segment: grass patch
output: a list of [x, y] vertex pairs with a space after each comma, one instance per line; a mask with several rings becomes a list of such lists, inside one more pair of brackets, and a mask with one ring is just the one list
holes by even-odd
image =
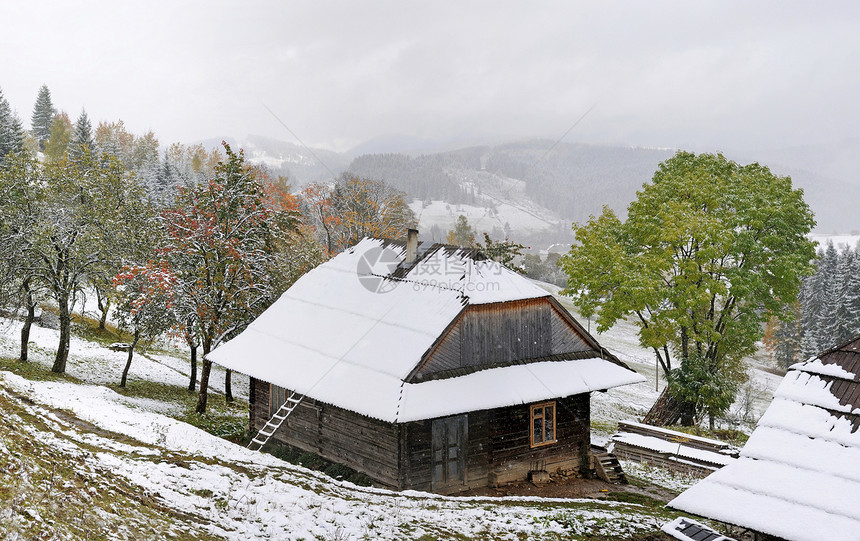
[[29, 361], [23, 362], [16, 358], [0, 357], [0, 370], [4, 371], [8, 371], [29, 380], [40, 381], [66, 381], [79, 384], [84, 383], [79, 379], [66, 374], [60, 374], [53, 372], [48, 368], [38, 363]]
[[345, 465], [329, 461], [313, 453], [302, 451], [291, 446], [275, 442], [270, 442], [262, 450], [282, 460], [314, 470], [321, 472], [334, 479], [347, 481], [359, 486], [372, 486], [372, 481], [368, 476]]
[[632, 492], [610, 492], [605, 495], [605, 499], [618, 502], [636, 504], [653, 509], [663, 509], [665, 506], [665, 502], [648, 496], [643, 494]]
[[245, 443], [247, 438], [247, 420], [248, 403], [242, 399], [229, 403], [224, 400], [223, 395], [210, 392], [207, 402], [207, 412], [202, 414], [196, 412], [199, 393], [186, 388], [161, 382], [134, 380], [128, 382], [125, 388], [115, 384], [108, 385], [112, 390], [124, 396], [150, 399], [176, 405], [180, 412], [173, 417], [210, 433], [238, 444]]
[[[56, 431], [56, 420], [45, 424], [41, 408], [34, 408], [0, 390], [0, 409], [5, 413], [0, 420], [0, 439], [6, 452], [0, 455], [0, 468], [6, 475], [0, 476], [0, 497], [4, 511], [0, 516], [0, 530], [6, 533], [9, 539], [175, 539], [180, 540], [219, 539], [208, 533], [204, 520], [174, 510], [123, 477], [92, 463], [87, 457], [91, 450], [74, 443], [58, 447], [52, 443], [52, 437], [69, 441], [65, 433]], [[33, 431], [50, 437], [33, 437]], [[63, 424], [62, 430], [72, 429], [71, 425]], [[30, 430], [22, 431], [21, 426], [27, 426]]]
[[178, 417], [177, 419], [192, 425], [214, 435], [240, 445], [246, 443], [247, 437], [247, 419], [244, 415], [240, 416], [226, 414], [218, 414], [208, 411], [204, 414], [200, 414], [192, 411]]
[[612, 434], [616, 432], [618, 428], [617, 422], [613, 422], [603, 421], [592, 419], [590, 424], [591, 430], [595, 432], [608, 434]]
[[99, 320], [95, 318], [87, 316], [83, 316], [75, 313], [71, 315], [71, 320], [74, 326], [75, 334], [79, 337], [89, 341], [98, 343], [104, 346], [107, 346], [115, 342], [131, 342], [133, 338], [131, 334], [123, 332], [110, 322], [106, 322], [104, 330], [99, 328]]

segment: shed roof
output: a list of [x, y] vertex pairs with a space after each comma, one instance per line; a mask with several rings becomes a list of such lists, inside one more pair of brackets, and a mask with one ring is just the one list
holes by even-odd
[[469, 250], [438, 244], [420, 247], [415, 263], [404, 264], [405, 250], [403, 243], [367, 238], [301, 277], [289, 290], [242, 333], [209, 354], [209, 359], [223, 366], [361, 414], [391, 422], [402, 422], [524, 403], [640, 382], [643, 378], [613, 358], [603, 359], [599, 349], [592, 358], [547, 361], [486, 369], [462, 376], [417, 383], [407, 383], [407, 378], [431, 346], [467, 306], [548, 297], [549, 293], [516, 273]]
[[739, 460], [723, 468], [687, 490], [670, 503], [672, 507], [793, 541], [815, 541], [823, 539], [860, 539], [860, 434], [860, 335], [803, 363], [792, 366], [777, 390], [774, 399], [743, 449]]

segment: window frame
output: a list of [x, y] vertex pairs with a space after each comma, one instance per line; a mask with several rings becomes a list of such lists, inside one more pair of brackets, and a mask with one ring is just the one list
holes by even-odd
[[[557, 408], [556, 401], [549, 401], [531, 405], [529, 418], [530, 420], [529, 430], [530, 448], [535, 448], [558, 443], [557, 434]], [[546, 440], [547, 425], [546, 420], [546, 408], [552, 408], [552, 440]], [[535, 432], [534, 428], [536, 419], [541, 419], [541, 441], [535, 441]], [[536, 410], [540, 410], [540, 413], [536, 415]]]

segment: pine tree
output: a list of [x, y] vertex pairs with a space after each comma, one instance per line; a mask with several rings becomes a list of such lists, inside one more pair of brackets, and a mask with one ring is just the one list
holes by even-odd
[[800, 354], [805, 358], [810, 356], [809, 350], [816, 349], [808, 342], [811, 335], [807, 331], [807, 325], [810, 318], [807, 317], [808, 299], [811, 288], [810, 284], [814, 280], [814, 275], [803, 279], [801, 287], [798, 295], [799, 313], [799, 328]]
[[818, 271], [820, 275], [819, 292], [821, 305], [815, 323], [817, 341], [820, 349], [826, 349], [838, 343], [837, 336], [837, 319], [836, 315], [840, 294], [837, 274], [839, 262], [838, 252], [830, 240], [820, 263]]
[[94, 147], [94, 141], [91, 123], [84, 109], [82, 111], [75, 124], [70, 148], [69, 150], [70, 156], [73, 161], [79, 161], [86, 152], [92, 152]]
[[156, 200], [166, 201], [174, 197], [176, 188], [179, 183], [179, 174], [175, 167], [170, 161], [168, 151], [165, 149], [163, 160], [161, 161], [154, 188], [156, 195]]
[[23, 149], [24, 133], [22, 125], [20, 120], [12, 110], [0, 89], [0, 164], [2, 164], [6, 155], [10, 152], [20, 153]]
[[800, 303], [798, 302], [792, 307], [795, 317], [788, 321], [776, 320], [773, 332], [773, 339], [768, 348], [773, 350], [774, 357], [780, 367], [787, 369], [795, 363], [804, 360], [801, 353], [802, 345], [802, 330], [800, 322]]
[[799, 301], [801, 305], [801, 314], [802, 340], [801, 351], [804, 357], [809, 357], [818, 353], [822, 348], [819, 342], [819, 334], [818, 330], [819, 314], [823, 310], [821, 260], [823, 256], [823, 251], [819, 249], [815, 274], [804, 279], [799, 295]]
[[843, 257], [840, 261], [840, 279], [842, 284], [838, 314], [839, 320], [839, 342], [844, 341], [860, 332], [860, 252], [849, 249], [843, 253]]
[[41, 150], [44, 150], [46, 143], [50, 137], [53, 123], [56, 112], [52, 103], [50, 91], [47, 86], [43, 84], [39, 91], [31, 119], [32, 132], [34, 137], [38, 142]]

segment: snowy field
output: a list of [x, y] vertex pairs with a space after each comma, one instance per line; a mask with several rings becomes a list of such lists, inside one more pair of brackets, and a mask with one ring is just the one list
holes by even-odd
[[[509, 224], [512, 231], [527, 233], [543, 231], [554, 226], [556, 222], [528, 209], [508, 203], [500, 203], [496, 205], [497, 212], [491, 212], [489, 208], [462, 204], [449, 204], [443, 201], [433, 201], [425, 208], [422, 201], [416, 199], [409, 205], [415, 214], [419, 222], [419, 229], [427, 234], [433, 226], [437, 226], [445, 233], [452, 230], [459, 216], [464, 215], [472, 227], [479, 235], [481, 242], [483, 232], [490, 233], [494, 227], [504, 231], [505, 223]], [[434, 239], [438, 242], [445, 242], [444, 238]]]
[[[51, 449], [55, 463], [74, 464], [72, 479], [87, 479], [93, 497], [105, 490], [104, 471], [133, 487], [125, 491], [143, 495], [132, 499], [151, 498], [171, 511], [171, 520], [159, 530], [158, 521], [142, 512], [114, 506], [91, 517], [85, 507], [73, 520], [112, 532], [111, 539], [182, 537], [178, 532], [187, 532], [192, 538], [257, 539], [414, 539], [484, 538], [493, 539], [578, 539], [587, 534], [623, 538], [639, 532], [655, 531], [667, 518], [665, 513], [634, 504], [601, 501], [528, 498], [449, 498], [413, 492], [397, 493], [351, 485], [257, 452], [253, 452], [172, 418], [177, 406], [157, 400], [124, 396], [104, 385], [117, 383], [126, 357], [97, 343], [77, 337], [72, 339], [67, 374], [82, 383], [63, 381], [30, 381], [9, 372], [0, 372], [0, 399], [6, 403], [6, 421], [26, 432], [27, 449], [37, 444]], [[187, 351], [167, 345], [163, 354], [136, 354], [130, 373], [130, 388], [137, 382], [152, 381], [176, 387], [179, 393], [188, 381]], [[23, 496], [0, 502], [0, 526], [10, 533], [4, 539], [28, 538], [25, 532], [48, 531], [57, 524], [47, 510], [36, 511], [45, 499]], [[31, 362], [50, 368], [59, 332], [34, 326], [31, 332]], [[25, 472], [4, 488], [10, 494], [38, 493], [38, 471], [28, 471], [29, 459], [14, 465], [14, 459], [5, 466]], [[0, 356], [13, 359], [18, 353], [19, 322], [5, 322], [0, 328]], [[234, 375], [236, 395], [246, 395], [247, 381]], [[14, 458], [22, 453], [12, 448], [12, 436], [3, 436], [10, 442], [0, 448]], [[216, 390], [223, 383], [223, 373], [215, 367], [212, 384]], [[118, 480], [110, 485], [122, 496]], [[61, 486], [68, 491], [74, 482], [67, 480]], [[81, 421], [92, 424], [98, 431], [81, 426]]]
[[841, 235], [813, 234], [809, 236], [810, 240], [817, 243], [819, 248], [826, 249], [828, 242], [832, 242], [837, 250], [841, 252], [848, 248], [855, 250], [860, 246], [860, 234]]
[[[450, 498], [414, 492], [394, 493], [383, 490], [358, 487], [238, 446], [175, 419], [182, 405], [149, 398], [125, 396], [105, 386], [117, 384], [127, 355], [76, 336], [72, 338], [67, 373], [78, 381], [29, 381], [9, 372], [0, 372], [0, 400], [8, 404], [6, 421], [25, 430], [28, 446], [39, 443], [60, 456], [53, 460], [75, 465], [74, 479], [89, 479], [104, 471], [132, 487], [132, 505], [147, 498], [172, 511], [158, 516], [167, 523], [158, 531], [157, 537], [192, 538], [236, 539], [438, 539], [461, 538], [512, 539], [582, 539], [590, 535], [621, 539], [658, 530], [660, 525], [678, 514], [629, 503], [531, 498]], [[623, 322], [597, 339], [647, 378], [647, 382], [592, 395], [594, 440], [601, 444], [612, 433], [618, 420], [641, 417], [656, 397], [653, 357], [637, 345], [635, 326]], [[130, 373], [130, 388], [137, 382], [155, 382], [182, 391], [189, 381], [188, 350], [166, 342], [157, 353], [136, 354]], [[33, 523], [49, 528], [52, 519], [32, 510], [33, 504], [25, 499], [16, 506], [0, 500], [0, 526], [11, 532], [32, 532]], [[113, 533], [108, 539], [157, 538], [150, 530], [134, 530], [125, 515], [146, 516], [142, 511], [100, 511], [96, 519], [87, 519], [87, 510], [80, 510], [81, 521], [92, 520]], [[31, 334], [30, 361], [49, 370], [58, 339], [58, 331], [33, 326]], [[625, 463], [634, 476], [677, 492], [696, 481]], [[0, 327], [0, 357], [17, 358], [20, 323], [5, 321]], [[762, 412], [779, 377], [755, 370], [754, 381], [762, 387], [759, 406]], [[234, 395], [247, 401], [247, 378], [234, 373]], [[215, 366], [210, 387], [216, 392], [223, 388], [223, 371]], [[156, 528], [154, 519], [137, 518], [141, 528]], [[13, 480], [23, 494], [29, 477], [25, 475]], [[104, 490], [100, 476], [89, 485], [96, 491]], [[26, 460], [16, 467], [26, 472]], [[214, 393], [210, 401], [224, 401]], [[8, 449], [0, 438], [0, 452]]]
[[[23, 394], [39, 405], [24, 405], [27, 414], [41, 419], [46, 428], [30, 431], [30, 438], [61, 447], [67, 460], [83, 462], [88, 471], [107, 470], [128, 480], [147, 494], [157, 494], [169, 508], [198, 519], [198, 528], [209, 535], [231, 539], [366, 539], [434, 538], [449, 538], [456, 533], [471, 538], [515, 539], [524, 534], [536, 538], [575, 537], [587, 531], [604, 535], [620, 535], [656, 528], [663, 519], [635, 506], [590, 500], [548, 500], [537, 498], [449, 498], [410, 492], [397, 494], [333, 481], [325, 476], [243, 448], [168, 417], [123, 403], [121, 397], [102, 386], [57, 382], [33, 382], [4, 371], [0, 375], [0, 392], [7, 398]], [[130, 444], [81, 430], [52, 413], [51, 407], [66, 410], [100, 428], [132, 438]], [[7, 527], [15, 521], [0, 514]], [[164, 453], [171, 452], [171, 461], [160, 460]], [[634, 521], [622, 517], [632, 514]]]

